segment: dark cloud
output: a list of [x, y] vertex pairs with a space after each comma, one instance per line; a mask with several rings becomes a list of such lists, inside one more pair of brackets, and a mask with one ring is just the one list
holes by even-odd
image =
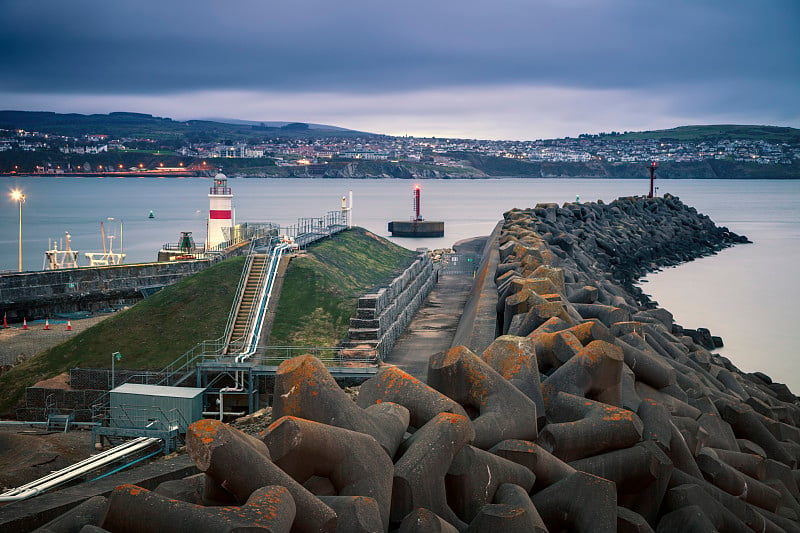
[[[749, 105], [797, 120], [800, 114], [792, 89], [800, 86], [800, 4], [795, 0], [736, 1], [690, 0], [645, 3], [640, 0], [508, 0], [493, 2], [456, 0], [388, 2], [357, 0], [335, 2], [316, 0], [219, 2], [215, 0], [145, 2], [2, 0], [0, 12], [0, 94], [166, 95], [202, 91], [257, 91], [269, 93], [330, 93], [372, 95], [402, 92], [509, 86], [652, 92], [682, 91], [683, 97], [669, 100], [688, 114], [701, 103], [706, 112], [732, 105]], [[759, 93], [769, 96], [770, 102], [759, 101]]]

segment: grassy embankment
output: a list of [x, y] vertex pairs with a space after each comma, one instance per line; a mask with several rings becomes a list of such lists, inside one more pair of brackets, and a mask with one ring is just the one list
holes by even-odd
[[287, 271], [269, 343], [274, 346], [334, 346], [345, 337], [359, 296], [390, 281], [414, 260], [416, 253], [396, 245], [361, 228], [355, 228], [335, 236], [312, 247], [308, 254], [293, 259]]
[[[53, 377], [75, 367], [109, 368], [111, 352], [122, 352], [123, 359], [115, 364], [119, 368], [161, 370], [200, 341], [219, 338], [223, 333], [245, 258], [233, 258], [163, 289], [154, 295], [82, 332], [66, 342], [42, 352], [0, 376], [0, 414], [10, 414], [23, 395], [25, 388], [41, 380]], [[306, 256], [293, 259], [287, 272], [273, 332], [271, 344], [328, 346], [336, 343], [344, 336], [358, 296], [389, 280], [412, 260], [416, 254], [357, 228], [311, 246]]]

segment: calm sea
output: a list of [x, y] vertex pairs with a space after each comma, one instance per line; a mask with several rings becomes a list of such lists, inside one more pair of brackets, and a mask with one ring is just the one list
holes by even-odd
[[[748, 236], [755, 244], [738, 246], [715, 255], [648, 276], [642, 287], [685, 327], [707, 327], [726, 342], [721, 352], [744, 371], [760, 370], [800, 392], [800, 355], [795, 347], [800, 339], [793, 315], [796, 302], [800, 301], [800, 285], [795, 279], [800, 261], [800, 181], [680, 180], [658, 180], [659, 194], [669, 192], [733, 231]], [[72, 248], [84, 252], [101, 251], [100, 222], [104, 222], [106, 235], [113, 235], [113, 251], [119, 251], [120, 232], [128, 262], [154, 261], [161, 244], [177, 241], [181, 231], [191, 231], [199, 243], [205, 240], [209, 178], [105, 178], [1, 177], [0, 190], [0, 270], [17, 270], [19, 211], [6, 192], [18, 187], [27, 195], [23, 210], [23, 267], [27, 270], [41, 270], [49, 240], [63, 239], [66, 230], [72, 235]], [[391, 239], [406, 247], [447, 247], [460, 240], [489, 233], [507, 209], [531, 207], [538, 202], [593, 201], [647, 193], [648, 180], [548, 179], [501, 179], [493, 180], [430, 180], [422, 182], [422, 214], [426, 219], [446, 221], [446, 237], [435, 239]], [[252, 179], [230, 179], [237, 222], [274, 222], [288, 227], [300, 217], [315, 217], [340, 208], [342, 196], [354, 192], [353, 223], [388, 237], [387, 221], [409, 219], [412, 212], [412, 181], [396, 180]], [[147, 218], [152, 209], [155, 219]]]

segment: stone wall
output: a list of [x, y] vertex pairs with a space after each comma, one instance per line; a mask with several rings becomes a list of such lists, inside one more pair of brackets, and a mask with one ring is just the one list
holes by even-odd
[[365, 295], [359, 298], [356, 318], [351, 318], [348, 339], [349, 346], [368, 345], [376, 349], [381, 360], [387, 355], [407, 326], [436, 282], [437, 272], [427, 253], [419, 255], [415, 261], [399, 276], [392, 281], [388, 287], [382, 288], [374, 293]]
[[208, 267], [211, 262], [205, 260], [165, 263], [153, 263], [81, 268], [7, 274], [0, 276], [0, 313], [7, 313], [9, 320], [25, 317], [30, 318], [77, 311], [93, 311], [122, 304], [131, 304], [143, 298], [141, 290], [145, 288], [167, 286]]

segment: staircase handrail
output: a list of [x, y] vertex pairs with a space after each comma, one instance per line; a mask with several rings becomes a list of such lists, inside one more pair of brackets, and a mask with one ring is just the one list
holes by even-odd
[[252, 242], [246, 258], [246, 259], [234, 297], [234, 303], [231, 307], [223, 335], [223, 337], [227, 342], [232, 332], [232, 330], [239, 307], [246, 282], [249, 276], [250, 269], [252, 265], [254, 257], [254, 242]]

